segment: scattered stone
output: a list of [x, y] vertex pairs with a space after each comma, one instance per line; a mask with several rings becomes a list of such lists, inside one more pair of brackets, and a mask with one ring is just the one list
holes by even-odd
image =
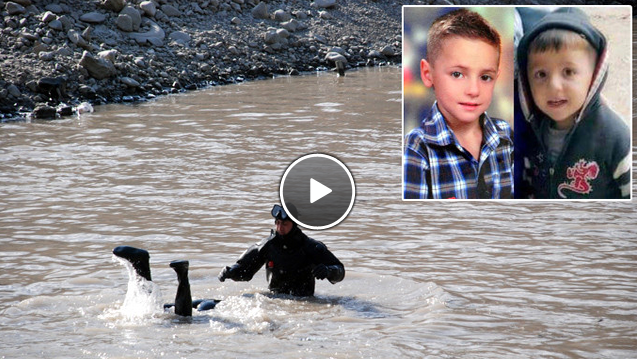
[[382, 54], [378, 51], [376, 50], [372, 50], [367, 54], [367, 58], [382, 58]]
[[49, 98], [54, 99], [61, 99], [66, 97], [66, 86], [67, 80], [63, 77], [45, 77], [38, 80], [37, 85], [37, 91], [48, 96]]
[[315, 6], [319, 8], [332, 8], [336, 6], [336, 0], [315, 0], [314, 3]]
[[188, 34], [184, 32], [180, 31], [173, 31], [169, 36], [170, 39], [178, 43], [185, 45], [189, 44], [191, 40], [191, 36]]
[[277, 33], [276, 29], [269, 29], [264, 35], [264, 40], [266, 44], [273, 44], [279, 42], [280, 38], [278, 34]]
[[[401, 41], [400, 34], [400, 6], [407, 1], [388, 2], [361, 0], [349, 0], [346, 4], [332, 0], [277, 2], [269, 0], [208, 0], [186, 1], [154, 0], [102, 0], [82, 1], [60, 0], [45, 1], [21, 0], [0, 0], [0, 8], [4, 15], [0, 38], [1, 55], [0, 66], [0, 109], [15, 108], [15, 112], [32, 110], [35, 104], [47, 102], [50, 106], [63, 98], [75, 102], [90, 100], [99, 103], [121, 101], [126, 97], [138, 100], [204, 84], [226, 84], [279, 74], [295, 74], [322, 69], [341, 63], [345, 67], [399, 60]], [[45, 76], [65, 78], [68, 84], [58, 91], [54, 85], [46, 90]], [[175, 81], [183, 85], [168, 90]], [[332, 19], [319, 22], [320, 17]], [[14, 83], [11, 94], [7, 88]], [[326, 10], [339, 7], [339, 11]]]
[[165, 33], [163, 29], [158, 25], [150, 20], [150, 28], [151, 28], [148, 32], [142, 33], [137, 32], [135, 33], [130, 33], [129, 36], [134, 39], [140, 44], [150, 43], [151, 45], [158, 46], [162, 46], [163, 40], [165, 37]]
[[283, 10], [279, 9], [274, 12], [272, 16], [275, 21], [279, 22], [283, 22], [287, 21], [291, 19], [291, 15], [290, 15]]
[[380, 52], [383, 55], [387, 57], [390, 57], [395, 56], [395, 52], [393, 48], [393, 47], [388, 45], [388, 46], [383, 47]]
[[118, 52], [117, 50], [113, 49], [99, 52], [97, 55], [99, 58], [108, 61], [113, 64], [115, 63]]
[[295, 19], [290, 19], [290, 20], [281, 24], [281, 26], [285, 29], [290, 32], [294, 32], [301, 28], [299, 21]]
[[55, 108], [47, 105], [40, 105], [35, 108], [32, 113], [33, 118], [40, 119], [54, 119], [56, 118], [56, 114], [57, 112]]
[[57, 114], [61, 116], [62, 117], [70, 116], [74, 114], [74, 112], [73, 107], [65, 104], [62, 104], [57, 107]]
[[166, 15], [170, 17], [178, 17], [182, 15], [181, 11], [178, 10], [178, 9], [171, 5], [166, 4], [161, 6], [161, 11]]
[[120, 12], [120, 16], [123, 15], [127, 15], [131, 18], [133, 31], [137, 31], [140, 29], [141, 21], [141, 15], [138, 10], [131, 6], [127, 6]]
[[70, 30], [67, 34], [68, 37], [71, 42], [76, 45], [83, 48], [88, 48], [88, 44], [86, 41], [77, 30]]
[[140, 83], [132, 78], [128, 77], [123, 77], [119, 80], [127, 86], [132, 88], [136, 88], [140, 86]]
[[144, 58], [142, 57], [135, 57], [133, 60], [133, 61], [138, 67], [142, 68], [146, 67], [146, 63], [144, 62]]
[[325, 56], [325, 60], [329, 61], [334, 62], [334, 63], [339, 61], [342, 62], [347, 63], [347, 61], [346, 57], [341, 54], [337, 52], [327, 52], [329, 53]]
[[58, 4], [48, 4], [50, 5], [46, 5], [45, 10], [50, 11], [56, 14], [63, 14], [64, 12], [63, 8]]
[[267, 5], [265, 2], [260, 2], [259, 4], [254, 7], [251, 11], [251, 13], [254, 18], [261, 19], [266, 19], [270, 18]]
[[141, 10], [144, 12], [146, 16], [150, 17], [154, 17], [157, 11], [157, 9], [154, 2], [152, 1], [144, 1], [139, 4]]
[[39, 52], [38, 53], [38, 58], [43, 61], [50, 61], [54, 60], [55, 56], [55, 52], [51, 51], [41, 51]]
[[46, 11], [42, 17], [42, 22], [46, 23], [50, 23], [52, 21], [57, 19], [57, 15], [50, 11]]
[[102, 5], [105, 9], [110, 10], [115, 12], [119, 12], [123, 9], [126, 4], [126, 0], [103, 0]]
[[58, 31], [62, 31], [63, 29], [63, 25], [61, 21], [56, 19], [49, 22], [48, 25], [51, 29]]
[[83, 31], [81, 35], [86, 41], [90, 41], [91, 39], [92, 29], [94, 29], [90, 26], [87, 26], [84, 31]]
[[20, 97], [21, 95], [21, 93], [17, 86], [13, 84], [12, 84], [7, 87], [8, 94], [16, 98]]
[[133, 21], [131, 17], [129, 15], [125, 14], [120, 14], [117, 19], [116, 22], [117, 27], [121, 30], [125, 32], [133, 32], [134, 28], [133, 27]]
[[13, 2], [7, 2], [5, 5], [5, 9], [9, 15], [17, 15], [26, 13], [26, 8], [23, 6], [17, 3]]
[[114, 76], [117, 72], [113, 64], [103, 59], [95, 58], [92, 54], [87, 51], [84, 51], [81, 59], [79, 64], [86, 69], [91, 76], [99, 80]]
[[320, 11], [319, 13], [319, 17], [322, 19], [327, 20], [332, 19], [332, 15], [327, 11]]
[[97, 12], [89, 12], [91, 13], [87, 13], [80, 16], [80, 21], [81, 21], [94, 24], [98, 24], [102, 23], [106, 20], [106, 16], [104, 14]]

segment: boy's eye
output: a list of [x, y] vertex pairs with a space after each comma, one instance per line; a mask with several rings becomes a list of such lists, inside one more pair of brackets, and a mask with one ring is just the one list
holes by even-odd
[[536, 71], [533, 76], [536, 79], [544, 79], [546, 77], [546, 73], [543, 71]]
[[455, 71], [451, 73], [451, 76], [454, 78], [462, 78], [463, 76], [461, 72]]
[[570, 77], [576, 75], [576, 71], [573, 69], [569, 68], [565, 68], [564, 71], [564, 75], [568, 77]]
[[482, 75], [481, 78], [482, 81], [489, 82], [493, 80], [493, 77], [490, 75], [484, 74], [486, 75]]

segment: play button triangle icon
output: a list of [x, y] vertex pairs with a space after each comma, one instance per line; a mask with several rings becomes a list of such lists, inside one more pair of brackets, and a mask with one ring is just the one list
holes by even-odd
[[312, 178], [310, 178], [310, 203], [313, 203], [319, 200], [332, 192], [332, 189], [315, 180]]

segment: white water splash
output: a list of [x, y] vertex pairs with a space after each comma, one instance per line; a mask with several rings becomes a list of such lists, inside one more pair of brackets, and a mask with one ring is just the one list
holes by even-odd
[[132, 320], [154, 316], [163, 313], [163, 307], [161, 301], [161, 292], [159, 286], [153, 282], [139, 276], [136, 272], [131, 263], [126, 260], [113, 255], [113, 258], [124, 266], [127, 270], [129, 277], [127, 292], [123, 303], [119, 311], [121, 316], [128, 320]]

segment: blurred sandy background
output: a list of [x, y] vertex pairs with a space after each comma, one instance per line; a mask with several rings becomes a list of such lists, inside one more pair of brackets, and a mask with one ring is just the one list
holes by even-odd
[[632, 45], [631, 14], [629, 5], [620, 7], [584, 7], [583, 9], [590, 17], [594, 25], [606, 36], [609, 46], [609, 58], [610, 62], [609, 75], [602, 93], [612, 108], [619, 113], [629, 126], [631, 126], [631, 107], [632, 97], [631, 93], [632, 83], [632, 58], [631, 53]]

